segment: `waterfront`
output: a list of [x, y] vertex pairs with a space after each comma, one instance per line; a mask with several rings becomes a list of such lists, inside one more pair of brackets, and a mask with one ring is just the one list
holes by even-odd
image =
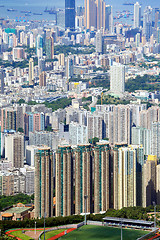
[[[41, 20], [45, 19], [50, 20], [54, 20], [55, 16], [52, 14], [47, 13], [49, 12], [44, 12], [45, 8], [48, 7], [49, 9], [54, 7], [59, 8], [64, 8], [64, 5], [65, 1], [63, 0], [58, 1], [52, 0], [41, 1], [37, 0], [33, 1], [31, 0], [1, 0], [1, 5], [4, 5], [4, 7], [0, 7], [0, 16], [1, 18], [18, 19], [19, 21], [19, 17], [23, 22], [24, 18], [26, 20]], [[123, 12], [121, 11], [125, 10], [130, 11], [133, 13], [133, 5], [122, 5], [127, 1], [123, 0], [114, 0], [113, 2], [109, 1], [106, 1], [106, 4], [111, 4], [113, 7], [113, 16], [117, 15], [117, 11]], [[142, 6], [142, 11], [145, 5], [150, 5], [153, 7], [159, 7], [156, 0], [150, 1], [152, 0], [146, 0], [145, 3], [141, 0]], [[119, 22], [127, 22], [131, 23], [131, 17], [132, 19], [131, 15], [128, 19], [124, 18], [118, 19]], [[78, 0], [77, 2], [76, 0], [76, 5], [84, 5], [84, 1], [82, 0]], [[27, 15], [26, 17], [24, 12], [23, 14], [21, 11], [31, 11], [31, 13], [30, 14], [25, 14]], [[16, 10], [18, 11], [7, 11], [7, 9], [12, 9], [12, 8]], [[32, 13], [37, 13], [42, 15], [35, 15]], [[132, 0], [132, 3], [137, 2]]]

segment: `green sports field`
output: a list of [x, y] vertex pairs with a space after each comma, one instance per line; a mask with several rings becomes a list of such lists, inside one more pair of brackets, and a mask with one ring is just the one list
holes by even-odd
[[[73, 231], [74, 232], [69, 233], [61, 238], [61, 240], [120, 240], [121, 236], [121, 229], [117, 228], [108, 227], [104, 226], [98, 226], [88, 225], [86, 226], [80, 227], [80, 228]], [[146, 231], [136, 230], [127, 229], [123, 229], [123, 240], [135, 240], [140, 237], [146, 234], [148, 233]]]
[[[62, 232], [66, 230], [67, 229], [58, 229], [60, 230], [55, 230], [48, 232], [45, 233], [45, 238], [46, 240]], [[41, 240], [45, 239], [44, 238], [44, 235], [42, 235], [41, 238]]]

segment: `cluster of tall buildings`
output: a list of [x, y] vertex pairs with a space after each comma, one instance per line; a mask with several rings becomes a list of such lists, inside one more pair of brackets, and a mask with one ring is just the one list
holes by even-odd
[[[112, 6], [108, 5], [106, 5], [105, 1], [101, 0], [96, 1], [94, 0], [85, 0], [84, 6], [85, 4], [84, 10], [79, 10], [80, 8], [81, 7], [77, 8], [78, 25], [81, 26], [85, 26], [87, 30], [92, 28], [99, 29], [103, 28], [104, 30], [108, 30], [111, 34], [113, 31], [113, 19]], [[68, 30], [74, 31], [75, 29], [75, 19], [76, 15], [75, 4], [75, 0], [65, 0], [65, 29], [70, 29]], [[84, 22], [83, 24], [82, 15], [84, 18]]]
[[113, 30], [113, 19], [112, 10], [112, 6], [106, 5], [105, 1], [101, 0], [93, 1], [95, 0], [85, 0], [85, 7], [84, 24], [87, 30], [88, 29], [94, 28], [97, 29], [97, 30], [102, 28], [105, 30], [107, 29], [111, 34]]
[[54, 206], [55, 212], [55, 216], [68, 216], [74, 214], [78, 214], [85, 213], [85, 203], [87, 213], [102, 213], [106, 211], [110, 208], [119, 209], [126, 207], [141, 206], [145, 207], [151, 205], [153, 201], [159, 202], [159, 185], [158, 180], [160, 171], [156, 156], [148, 155], [147, 159], [144, 158], [144, 150], [143, 145], [138, 145], [116, 144], [112, 147], [107, 141], [101, 141], [94, 146], [87, 144], [82, 144], [72, 147], [69, 145], [65, 145], [59, 146], [55, 154], [55, 176], [53, 172], [53, 157], [49, 148], [45, 147], [39, 149], [36, 155], [35, 178], [35, 207], [36, 217], [40, 217], [44, 216], [44, 211], [46, 211], [48, 217], [53, 215], [53, 201], [51, 200], [53, 197], [53, 185], [55, 188], [56, 201]]
[[[113, 14], [112, 5], [106, 5], [105, 0], [85, 0], [84, 7], [79, 6], [75, 11], [75, 0], [65, 0], [65, 10], [56, 10], [57, 16], [57, 23], [30, 21], [26, 23], [0, 20], [0, 52], [7, 67], [0, 68], [0, 151], [0, 195], [13, 195], [21, 192], [27, 194], [35, 194], [35, 218], [49, 217], [56, 216], [68, 216], [74, 214], [80, 214], [85, 212], [85, 204], [87, 213], [102, 213], [111, 208], [120, 209], [124, 207], [141, 206], [145, 207], [155, 202], [160, 204], [160, 167], [158, 159], [160, 158], [160, 108], [158, 104], [160, 97], [159, 91], [154, 93], [137, 91], [132, 94], [125, 92], [125, 83], [131, 78], [141, 75], [155, 73], [158, 79], [160, 69], [155, 62], [145, 63], [147, 54], [153, 54], [156, 59], [160, 50], [160, 9], [146, 6], [143, 13], [139, 2], [134, 3], [134, 26], [121, 23]], [[125, 13], [116, 14], [121, 18], [130, 17], [131, 12]], [[154, 103], [153, 107], [148, 107], [145, 101], [141, 103], [140, 99]], [[58, 27], [58, 21], [64, 22], [64, 28]], [[58, 100], [61, 104], [62, 108], [57, 109], [58, 104], [53, 104]], [[97, 137], [98, 143], [93, 144]], [[115, 104], [120, 101], [125, 104]], [[114, 24], [113, 18], [117, 19]], [[150, 64], [154, 66], [151, 70]], [[148, 64], [147, 69], [144, 64]], [[105, 100], [107, 104], [103, 104]]]
[[143, 13], [143, 22], [142, 19], [141, 7], [138, 1], [134, 5], [134, 28], [142, 28], [142, 36], [144, 36], [147, 42], [149, 41], [151, 36], [155, 34], [154, 27], [156, 30], [158, 35], [159, 26], [160, 22], [160, 12], [158, 8], [153, 8], [150, 6], [146, 6]]

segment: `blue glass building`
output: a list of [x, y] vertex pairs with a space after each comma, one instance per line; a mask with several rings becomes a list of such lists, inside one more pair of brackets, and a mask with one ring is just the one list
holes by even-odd
[[76, 30], [75, 29], [75, 0], [65, 0], [65, 29], [70, 29], [72, 31]]

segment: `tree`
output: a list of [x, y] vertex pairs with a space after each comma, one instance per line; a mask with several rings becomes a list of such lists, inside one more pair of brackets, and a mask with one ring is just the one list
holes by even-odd
[[49, 126], [49, 125], [44, 129], [47, 131], [52, 132], [52, 126]]
[[20, 99], [18, 102], [18, 104], [22, 104], [26, 102], [25, 101], [24, 99]]
[[23, 127], [22, 129], [20, 126], [20, 129], [19, 127], [17, 131], [23, 133], [24, 133]]
[[99, 138], [95, 137], [91, 139], [89, 139], [89, 143], [90, 143], [94, 145], [96, 145], [97, 142], [99, 142]]

